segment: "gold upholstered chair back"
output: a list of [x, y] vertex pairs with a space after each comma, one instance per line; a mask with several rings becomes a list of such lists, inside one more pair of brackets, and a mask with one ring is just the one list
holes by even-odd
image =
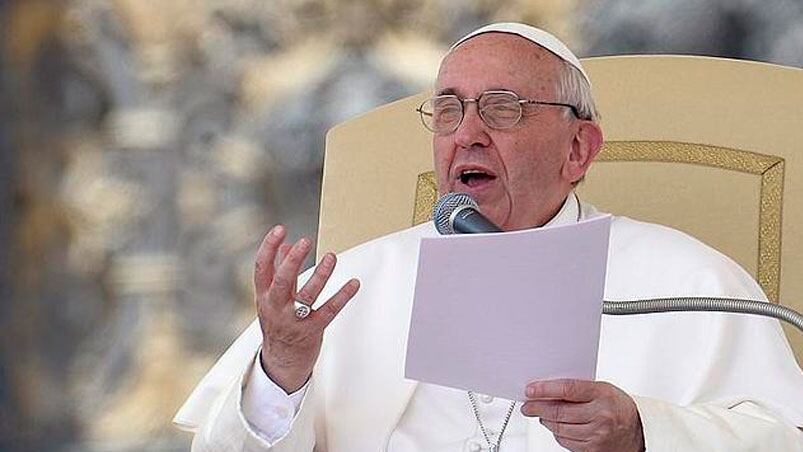
[[[584, 59], [584, 64], [591, 78], [605, 137], [605, 146], [578, 190], [580, 197], [611, 213], [672, 226], [694, 236], [730, 256], [755, 277], [771, 300], [803, 312], [803, 70], [753, 62], [690, 56], [621, 56]], [[327, 137], [318, 241], [320, 251], [340, 251], [371, 239], [428, 220], [436, 196], [431, 157], [431, 135], [421, 125], [415, 109], [428, 94], [424, 93], [386, 105], [331, 129]], [[799, 361], [803, 363], [803, 335], [789, 327], [785, 328]]]

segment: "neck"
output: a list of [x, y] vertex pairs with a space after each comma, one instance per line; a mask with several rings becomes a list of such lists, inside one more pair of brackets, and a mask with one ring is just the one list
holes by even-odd
[[547, 214], [524, 226], [518, 227], [505, 228], [506, 231], [530, 229], [535, 228], [578, 221], [579, 217], [578, 206], [578, 202], [573, 191], [570, 191], [559, 200], [555, 202], [553, 206], [549, 210]]

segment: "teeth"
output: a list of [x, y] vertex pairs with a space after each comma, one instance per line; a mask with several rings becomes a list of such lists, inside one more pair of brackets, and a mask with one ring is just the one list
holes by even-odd
[[460, 176], [459, 174], [459, 179], [463, 184], [467, 184], [475, 178], [472, 176], [479, 176], [484, 179], [485, 178], [490, 178], [491, 176], [487, 173], [481, 170], [475, 169], [469, 169], [467, 170], [461, 171]]

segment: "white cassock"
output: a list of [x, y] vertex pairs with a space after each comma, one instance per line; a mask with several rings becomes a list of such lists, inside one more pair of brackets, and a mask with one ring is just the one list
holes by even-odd
[[[360, 291], [327, 330], [321, 355], [305, 393], [294, 395], [299, 408], [282, 392], [278, 404], [271, 389], [255, 391], [254, 381], [266, 379], [254, 362], [262, 340], [258, 322], [254, 322], [235, 342], [199, 384], [173, 421], [180, 427], [195, 433], [193, 451], [238, 451], [403, 452], [476, 451], [486, 446], [464, 392], [403, 379], [404, 363], [420, 237], [438, 235], [430, 222], [365, 243], [341, 254], [336, 270], [320, 299], [325, 300], [352, 276], [363, 282]], [[803, 426], [803, 377], [778, 321], [754, 316], [716, 313], [674, 313], [602, 318], [597, 379], [615, 384], [634, 398], [641, 418], [648, 452], [706, 450], [803, 451], [803, 433], [794, 426]], [[611, 229], [605, 299], [615, 301], [678, 296], [700, 296], [766, 299], [760, 288], [747, 273], [727, 257], [677, 230], [614, 216]], [[537, 419], [525, 417], [515, 410], [500, 451], [563, 451]], [[565, 223], [595, 215], [597, 210], [570, 195], [550, 224]], [[480, 396], [479, 408], [484, 425], [498, 432], [508, 405], [502, 401]], [[243, 393], [248, 410], [243, 411]]]

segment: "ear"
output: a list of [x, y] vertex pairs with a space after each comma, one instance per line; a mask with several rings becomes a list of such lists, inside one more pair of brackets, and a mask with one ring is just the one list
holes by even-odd
[[566, 181], [573, 184], [582, 179], [593, 160], [600, 150], [603, 142], [603, 136], [600, 126], [594, 122], [586, 120], [578, 120], [578, 128], [571, 145], [571, 149], [562, 169], [562, 175]]

